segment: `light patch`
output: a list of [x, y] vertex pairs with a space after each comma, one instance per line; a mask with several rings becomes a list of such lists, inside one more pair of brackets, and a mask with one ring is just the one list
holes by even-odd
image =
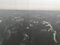
[[20, 17], [14, 17], [16, 21], [24, 21], [24, 19]]
[[29, 35], [25, 34], [26, 37], [29, 37], [27, 36]]
[[36, 21], [33, 21], [33, 23], [36, 23]]
[[40, 22], [36, 21], [34, 21], [32, 22], [38, 24]]
[[30, 27], [33, 27], [33, 24], [30, 24]]
[[44, 21], [43, 20], [43, 24], [48, 24], [48, 22]]
[[57, 43], [56, 35], [56, 31], [54, 31], [53, 36], [54, 41]]
[[26, 27], [26, 29], [29, 29], [29, 27]]
[[43, 24], [47, 24], [45, 25], [51, 27], [47, 30], [49, 31], [52, 31], [53, 29], [52, 25], [48, 22], [47, 21], [43, 21]]
[[0, 20], [0, 24], [2, 21], [3, 20]]

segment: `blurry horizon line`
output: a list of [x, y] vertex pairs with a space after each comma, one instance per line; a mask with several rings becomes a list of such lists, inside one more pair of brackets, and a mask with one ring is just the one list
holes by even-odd
[[28, 9], [0, 9], [1, 10], [21, 10], [32, 11], [60, 11], [60, 10], [40, 10]]

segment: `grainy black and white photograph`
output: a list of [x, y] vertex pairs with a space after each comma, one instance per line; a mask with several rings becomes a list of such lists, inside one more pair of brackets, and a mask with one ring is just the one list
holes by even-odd
[[0, 0], [0, 45], [60, 45], [60, 0]]

